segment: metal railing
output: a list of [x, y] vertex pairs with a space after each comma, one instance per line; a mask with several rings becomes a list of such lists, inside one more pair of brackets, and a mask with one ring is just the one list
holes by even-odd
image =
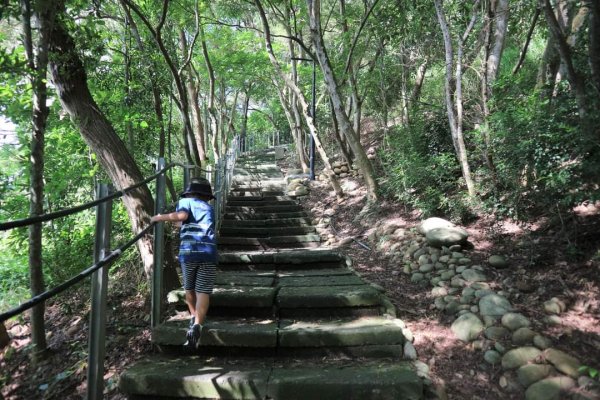
[[[160, 222], [149, 225], [124, 244], [114, 250], [110, 250], [110, 234], [112, 222], [112, 201], [123, 196], [129, 192], [156, 179], [155, 214], [165, 211], [166, 205], [166, 173], [175, 167], [183, 168], [184, 188], [188, 185], [193, 171], [200, 169], [196, 166], [177, 163], [165, 164], [164, 158], [159, 158], [157, 165], [157, 173], [127, 188], [112, 192], [108, 184], [99, 184], [97, 188], [96, 200], [76, 207], [29, 218], [0, 223], [0, 232], [56, 219], [96, 207], [96, 224], [94, 254], [94, 264], [57, 286], [33, 297], [14, 308], [0, 314], [0, 324], [53, 297], [92, 275], [90, 325], [87, 382], [88, 380], [87, 399], [101, 399], [104, 386], [104, 367], [106, 320], [106, 308], [108, 281], [108, 267], [129, 248], [154, 228], [154, 264], [152, 282], [152, 300], [151, 323], [153, 328], [161, 321], [164, 302], [162, 276], [164, 248], [164, 223]], [[210, 172], [215, 190], [214, 206], [217, 232], [220, 225], [238, 151], [238, 139], [235, 138], [230, 148], [215, 167], [214, 172]], [[206, 173], [209, 171], [199, 170]]]

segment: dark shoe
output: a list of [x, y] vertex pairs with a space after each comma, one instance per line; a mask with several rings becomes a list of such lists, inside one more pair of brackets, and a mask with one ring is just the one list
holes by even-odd
[[195, 318], [193, 315], [190, 320], [189, 327], [189, 329], [192, 329], [195, 323]]
[[200, 344], [200, 339], [202, 331], [202, 325], [196, 324], [195, 324], [188, 330], [186, 335], [187, 339], [187, 341], [184, 345], [184, 346], [192, 348], [197, 348]]

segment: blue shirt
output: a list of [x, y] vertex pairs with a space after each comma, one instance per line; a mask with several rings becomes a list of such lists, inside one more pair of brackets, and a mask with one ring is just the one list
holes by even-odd
[[179, 258], [180, 262], [184, 262], [188, 261], [212, 263], [217, 264], [218, 258], [213, 207], [206, 202], [196, 198], [182, 198], [177, 204], [176, 211], [184, 211], [188, 213], [188, 217], [183, 223], [180, 232], [180, 241]]

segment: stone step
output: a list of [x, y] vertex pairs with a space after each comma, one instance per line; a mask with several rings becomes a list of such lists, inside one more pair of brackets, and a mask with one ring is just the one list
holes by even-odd
[[[379, 291], [359, 280], [351, 278], [356, 275], [325, 277], [306, 277], [299, 279], [281, 277], [282, 283], [271, 281], [271, 286], [267, 286], [269, 280], [265, 279], [260, 282], [254, 277], [253, 281], [261, 285], [251, 285], [251, 279], [244, 280], [231, 279], [223, 284], [216, 284], [211, 298], [211, 306], [209, 310], [209, 315], [214, 316], [224, 315], [229, 316], [235, 315], [250, 316], [281, 316], [287, 318], [294, 316], [311, 317], [320, 317], [324, 316], [333, 317], [339, 316], [380, 315], [388, 312], [386, 301]], [[166, 298], [170, 305], [181, 310], [186, 310], [184, 289], [170, 291]], [[336, 285], [318, 286], [334, 281]], [[301, 286], [303, 282], [313, 284], [313, 286]]]
[[242, 400], [305, 400], [309, 399], [330, 400], [350, 399], [371, 400], [418, 400], [424, 397], [423, 384], [416, 372], [416, 368], [411, 362], [397, 361], [355, 361], [329, 362], [321, 360], [298, 363], [267, 360], [248, 359], [231, 362], [227, 359], [195, 357], [175, 359], [160, 355], [155, 355], [141, 361], [121, 375], [119, 382], [119, 389], [130, 397], [160, 399], [186, 398]]
[[250, 196], [252, 195], [234, 196], [230, 195], [228, 198], [228, 202], [234, 202], [238, 201], [251, 202], [276, 202], [280, 200], [284, 201], [293, 200], [288, 196]]
[[235, 175], [232, 179], [233, 184], [255, 184], [261, 186], [267, 184], [281, 184], [285, 183], [284, 176], [280, 171], [276, 173], [250, 173], [239, 175]]
[[[349, 266], [349, 261], [346, 257], [339, 253], [330, 249], [299, 249], [284, 252], [274, 251], [260, 251], [240, 253], [236, 252], [221, 252], [219, 255], [219, 267], [223, 268], [226, 265], [248, 266], [241, 269], [253, 268], [258, 265], [269, 265], [268, 269], [277, 270], [287, 270], [294, 266], [298, 269], [311, 269], [316, 268], [312, 265], [322, 265], [323, 268], [330, 268], [334, 265], [339, 268]], [[303, 267], [310, 264], [310, 267]]]
[[237, 220], [231, 219], [227, 220], [223, 220], [221, 227], [223, 228], [238, 227], [283, 227], [312, 226], [312, 221], [308, 218], [277, 218], [279, 219], [260, 220], [256, 219], [248, 220]]
[[263, 181], [259, 184], [253, 183], [255, 182], [249, 183], [239, 183], [233, 182], [231, 189], [231, 191], [246, 191], [263, 192], [261, 193], [272, 191], [284, 191], [285, 183], [282, 179], [281, 182], [277, 182], [271, 183]]
[[221, 236], [219, 239], [219, 250], [242, 250], [246, 249], [257, 250], [261, 249], [306, 248], [315, 248], [319, 246], [321, 238], [318, 234], [305, 234], [301, 235], [278, 236], [266, 237], [255, 237], [233, 236]]
[[300, 212], [304, 210], [299, 204], [291, 203], [293, 204], [273, 205], [249, 206], [233, 206], [228, 204], [225, 208], [225, 213], [243, 213], [247, 214], [266, 213], [272, 213], [274, 214], [284, 212]]
[[291, 226], [283, 227], [224, 227], [222, 226], [219, 232], [220, 234], [220, 238], [235, 236], [240, 237], [266, 238], [270, 236], [277, 235], [286, 236], [307, 234], [316, 232], [316, 229], [312, 226], [299, 226], [295, 227]]
[[263, 220], [278, 219], [301, 218], [308, 218], [308, 214], [303, 211], [292, 211], [288, 212], [279, 212], [275, 213], [261, 212], [224, 212], [224, 220]]
[[280, 197], [285, 195], [283, 188], [269, 189], [254, 188], [250, 189], [240, 189], [232, 188], [230, 191], [231, 196], [234, 197]]
[[277, 200], [263, 200], [263, 198], [246, 200], [242, 197], [242, 198], [237, 197], [233, 200], [230, 196], [227, 202], [227, 206], [236, 207], [246, 207], [259, 208], [269, 206], [279, 206], [298, 205], [297, 201], [292, 199], [288, 196], [286, 200], [283, 199]]
[[[278, 322], [272, 319], [242, 318], [226, 318], [212, 317], [205, 321], [200, 339], [199, 352], [203, 354], [216, 354], [224, 348], [234, 349], [239, 354], [251, 354], [243, 349], [269, 349], [271, 354], [289, 353], [297, 355], [308, 354], [312, 356], [346, 352], [360, 352], [365, 358], [372, 354], [380, 357], [384, 354], [390, 357], [401, 357], [403, 344], [407, 341], [403, 334], [404, 324], [401, 320], [390, 318], [376, 316], [368, 317], [302, 321], [282, 320]], [[189, 319], [179, 319], [163, 322], [152, 331], [152, 343], [158, 346], [164, 351], [179, 351], [186, 341], [186, 333], [189, 327]]]

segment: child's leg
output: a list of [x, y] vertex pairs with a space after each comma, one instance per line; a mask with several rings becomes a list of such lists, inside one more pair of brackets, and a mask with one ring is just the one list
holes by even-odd
[[195, 324], [203, 324], [209, 307], [209, 297], [213, 290], [216, 266], [209, 264], [205, 264], [198, 268], [196, 276], [195, 295], [196, 299], [195, 306]]
[[196, 314], [196, 306], [197, 298], [196, 294], [194, 290], [185, 290], [185, 299], [190, 315], [193, 316]]
[[205, 293], [195, 293], [196, 300], [195, 309], [195, 323], [202, 325], [204, 322], [207, 312], [209, 308], [209, 294]]
[[197, 277], [198, 265], [193, 263], [186, 262], [181, 264], [182, 271], [183, 275], [183, 281], [185, 292], [185, 300], [188, 307], [189, 312], [191, 316], [195, 316], [196, 312], [196, 301], [197, 303], [196, 293], [194, 289]]

